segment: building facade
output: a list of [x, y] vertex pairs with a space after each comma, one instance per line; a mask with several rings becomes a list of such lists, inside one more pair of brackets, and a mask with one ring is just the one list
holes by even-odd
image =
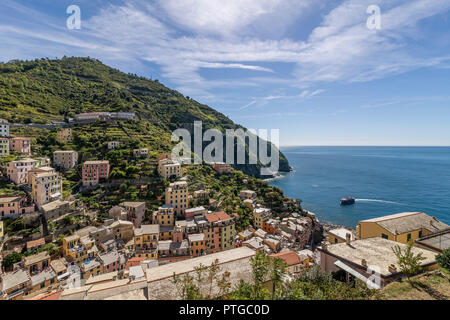
[[57, 173], [48, 172], [50, 173], [39, 173], [34, 175], [32, 179], [32, 199], [35, 203], [40, 210], [44, 204], [58, 200], [62, 198], [63, 193], [62, 182], [62, 177]]
[[31, 140], [30, 138], [22, 137], [13, 137], [15, 138], [10, 138], [9, 144], [10, 150], [10, 152], [21, 153], [25, 155], [31, 155]]
[[55, 167], [64, 168], [62, 169], [68, 170], [73, 169], [78, 163], [78, 152], [74, 151], [55, 151], [53, 154], [53, 162]]
[[173, 209], [177, 216], [184, 216], [185, 210], [189, 208], [189, 198], [188, 185], [186, 181], [181, 181], [172, 183], [166, 188], [165, 195], [165, 204], [172, 206]]
[[110, 166], [109, 161], [86, 161], [83, 165], [83, 171], [82, 176], [83, 186], [88, 187], [98, 186], [100, 179], [108, 179], [110, 172]]

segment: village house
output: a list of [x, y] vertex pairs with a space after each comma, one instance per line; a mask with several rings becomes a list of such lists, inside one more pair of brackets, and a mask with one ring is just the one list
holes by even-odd
[[181, 164], [169, 158], [164, 158], [158, 161], [158, 173], [162, 178], [167, 179], [173, 177], [182, 177]]
[[125, 243], [133, 239], [134, 235], [134, 226], [132, 222], [119, 220], [114, 222], [106, 228], [108, 228], [109, 229], [114, 240], [121, 240]]
[[9, 139], [4, 137], [0, 137], [0, 158], [4, 156], [6, 156], [10, 154], [9, 151]]
[[68, 276], [67, 271], [67, 261], [63, 258], [59, 258], [61, 259], [52, 260], [50, 263], [50, 265], [56, 274], [58, 281], [66, 276]]
[[264, 250], [264, 242], [263, 238], [255, 236], [255, 237], [250, 238], [249, 240], [243, 241], [242, 246], [247, 247], [253, 250], [258, 251]]
[[277, 221], [273, 219], [267, 219], [263, 221], [262, 225], [262, 229], [266, 232], [270, 234], [274, 234], [278, 232], [278, 221]]
[[291, 250], [286, 251], [270, 255], [271, 258], [276, 259], [280, 259], [284, 261], [286, 263], [287, 267], [287, 272], [293, 275], [299, 274], [303, 269], [305, 267], [304, 262], [296, 252]]
[[84, 187], [93, 187], [98, 186], [101, 179], [108, 179], [110, 172], [110, 166], [109, 161], [87, 161], [83, 164], [82, 181]]
[[31, 140], [30, 138], [22, 137], [13, 137], [15, 138], [10, 138], [9, 144], [10, 150], [10, 152], [19, 153], [21, 153], [25, 155], [31, 155]]
[[117, 250], [115, 250], [102, 254], [99, 255], [98, 258], [102, 264], [103, 268], [102, 272], [105, 273], [109, 273], [111, 272], [123, 270], [125, 267], [126, 260], [124, 255], [119, 253]]
[[29, 256], [28, 257], [24, 256], [22, 259], [22, 261], [24, 268], [28, 271], [30, 275], [33, 275], [41, 272], [48, 267], [49, 267], [50, 263], [50, 258], [49, 254], [45, 251], [43, 251], [43, 252]]
[[257, 193], [255, 191], [251, 190], [244, 190], [240, 191], [240, 198], [243, 200], [250, 199], [248, 200], [253, 200], [253, 201], [257, 199]]
[[0, 137], [9, 137], [10, 135], [10, 126], [8, 121], [4, 119], [0, 119]]
[[61, 128], [57, 133], [57, 141], [62, 144], [66, 143], [73, 140], [72, 129], [70, 128]]
[[165, 193], [165, 204], [173, 207], [175, 213], [180, 217], [184, 217], [185, 210], [189, 208], [189, 202], [188, 195], [189, 197], [188, 185], [186, 181], [181, 181], [172, 183], [166, 188]]
[[38, 167], [38, 160], [27, 158], [19, 160], [9, 162], [7, 165], [6, 171], [8, 179], [12, 181], [17, 185], [28, 184], [28, 179], [29, 177], [28, 172]]
[[206, 243], [205, 236], [202, 232], [197, 234], [192, 234], [188, 236], [189, 243], [190, 249], [190, 254], [193, 258], [194, 257], [200, 256], [206, 254]]
[[112, 150], [118, 148], [120, 146], [120, 142], [116, 141], [112, 141], [108, 142], [108, 150]]
[[[379, 237], [351, 241], [331, 245], [323, 244], [321, 248], [317, 248], [320, 252], [320, 267], [326, 272], [341, 273], [343, 280], [349, 282], [356, 278], [361, 280], [366, 283], [370, 288], [379, 289], [389, 283], [402, 277], [403, 275], [398, 264], [398, 259], [393, 251], [393, 247], [398, 246], [404, 251], [407, 245], [389, 240]], [[426, 259], [421, 262], [421, 267], [425, 270], [432, 270], [438, 267], [434, 252], [416, 247], [412, 247], [412, 252], [416, 255], [420, 253]], [[377, 276], [372, 276], [375, 271]]]
[[208, 222], [208, 228], [204, 232], [206, 236], [207, 243], [209, 244], [208, 252], [212, 252], [212, 253], [231, 249], [235, 247], [235, 237], [236, 233], [234, 220], [229, 215], [224, 212], [214, 212], [216, 213], [206, 214], [205, 217]]
[[0, 220], [0, 238], [1, 240], [4, 236], [4, 224], [2, 220]]
[[28, 186], [32, 186], [33, 182], [33, 180], [36, 174], [47, 173], [56, 173], [56, 169], [55, 169], [51, 167], [40, 167], [36, 168], [31, 169], [33, 170], [28, 171], [28, 180], [27, 184]]
[[76, 263], [89, 259], [91, 259], [95, 257], [97, 251], [94, 242], [90, 240], [88, 236], [83, 237], [83, 238], [76, 234], [63, 238], [62, 245], [64, 256], [69, 263], [75, 262]]
[[15, 218], [23, 214], [33, 213], [35, 211], [34, 205], [28, 204], [28, 199], [24, 196], [0, 196], [0, 218], [4, 218], [9, 217]]
[[119, 205], [122, 207], [127, 211], [127, 220], [133, 223], [136, 228], [140, 227], [145, 217], [146, 207], [146, 203], [144, 202], [124, 202]]
[[38, 249], [43, 247], [45, 244], [45, 240], [44, 238], [40, 238], [36, 240], [28, 241], [26, 244], [26, 250], [29, 252], [33, 252], [34, 250], [38, 250]]
[[68, 201], [58, 200], [47, 203], [41, 206], [40, 212], [44, 215], [47, 220], [51, 220], [56, 219], [64, 215], [69, 213], [72, 209], [71, 207], [71, 203]]
[[215, 163], [211, 163], [212, 168], [219, 174], [227, 174], [231, 172], [232, 168], [230, 165], [223, 162], [213, 162]]
[[62, 198], [62, 191], [63, 193], [62, 184], [62, 177], [57, 173], [53, 173], [50, 172], [46, 173], [39, 173], [34, 175], [32, 179], [32, 199], [40, 210], [44, 205], [50, 202], [55, 201]]
[[44, 270], [38, 274], [31, 276], [31, 282], [30, 289], [28, 294], [32, 294], [36, 292], [44, 289], [56, 283], [57, 283], [57, 276], [53, 269], [48, 267]]
[[29, 274], [26, 270], [22, 269], [18, 269], [12, 272], [7, 273], [2, 276], [2, 293], [5, 299], [12, 300], [18, 300], [23, 298], [28, 292], [29, 288], [31, 284], [31, 280]]
[[198, 202], [198, 201], [205, 200], [208, 198], [208, 194], [206, 190], [198, 190], [193, 192], [193, 199]]
[[144, 158], [148, 157], [149, 153], [149, 150], [147, 148], [143, 148], [141, 149], [134, 149], [133, 152], [133, 156], [135, 157], [139, 157]]
[[134, 243], [135, 257], [141, 257], [146, 258], [146, 260], [158, 260], [158, 246], [160, 227], [159, 225], [142, 225], [141, 228], [134, 229]]
[[379, 237], [391, 240], [405, 244], [428, 235], [448, 229], [450, 227], [446, 224], [437, 220], [436, 217], [432, 217], [422, 212], [406, 212], [387, 216], [360, 221], [356, 229], [357, 237], [359, 239], [365, 239], [375, 237]]
[[175, 224], [174, 210], [173, 209], [170, 205], [164, 205], [160, 207], [159, 206], [158, 211], [153, 212], [153, 224], [158, 224], [162, 227], [173, 227]]
[[350, 240], [353, 241], [355, 240], [355, 235], [352, 231], [345, 228], [337, 228], [328, 231], [328, 235], [327, 239], [330, 244], [342, 243], [346, 242], [347, 238], [347, 235], [350, 235]]
[[185, 218], [187, 219], [195, 217], [193, 216], [198, 216], [203, 215], [207, 213], [207, 211], [203, 206], [199, 206], [201, 207], [197, 207], [188, 209], [185, 210]]
[[57, 167], [61, 168], [65, 170], [70, 170], [76, 167], [78, 163], [78, 152], [74, 151], [70, 150], [72, 151], [55, 151], [53, 154], [53, 163], [55, 167]]
[[253, 213], [253, 225], [256, 229], [260, 228], [261, 230], [263, 227], [263, 222], [271, 217], [271, 210], [266, 208], [256, 208]]
[[80, 268], [81, 274], [82, 279], [88, 279], [94, 276], [98, 275], [102, 273], [103, 267], [101, 263], [97, 260], [83, 260], [85, 261], [81, 262]]

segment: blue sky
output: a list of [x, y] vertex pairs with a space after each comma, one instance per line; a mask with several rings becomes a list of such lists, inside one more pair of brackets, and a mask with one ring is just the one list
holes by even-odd
[[[0, 60], [71, 56], [91, 56], [121, 70], [160, 80], [164, 84], [216, 109], [248, 128], [261, 129], [280, 129], [281, 145], [450, 145], [450, 1], [444, 0], [158, 0], [151, 1], [135, 0], [69, 0], [2, 0], [0, 14]], [[81, 9], [81, 30], [69, 30], [66, 26], [68, 5], [78, 5]], [[370, 30], [365, 23], [370, 15], [366, 11], [371, 4], [381, 8], [381, 30]]]

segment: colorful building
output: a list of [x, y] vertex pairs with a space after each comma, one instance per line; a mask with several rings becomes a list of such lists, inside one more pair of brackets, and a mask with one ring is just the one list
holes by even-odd
[[10, 154], [9, 149], [10, 149], [9, 144], [9, 139], [5, 137], [0, 137], [0, 157], [9, 155]]
[[165, 179], [167, 179], [171, 177], [182, 177], [181, 164], [169, 158], [164, 158], [158, 161], [158, 172], [161, 177]]
[[14, 218], [19, 216], [23, 214], [33, 213], [35, 211], [34, 205], [29, 205], [26, 196], [14, 196], [10, 197], [6, 196], [7, 197], [0, 197], [0, 218], [10, 217]]
[[24, 256], [22, 259], [23, 264], [24, 268], [28, 271], [30, 275], [33, 275], [42, 272], [42, 271], [50, 266], [50, 257], [49, 255], [46, 251], [26, 257]]
[[34, 159], [27, 158], [21, 160], [13, 161], [9, 162], [6, 169], [7, 177], [17, 185], [28, 184], [28, 180], [29, 176], [28, 172], [38, 167], [38, 161]]
[[214, 212], [216, 213], [206, 214], [205, 217], [209, 224], [209, 227], [204, 231], [206, 236], [207, 241], [207, 245], [209, 245], [209, 252], [215, 253], [214, 252], [227, 250], [235, 248], [235, 235], [236, 237], [235, 224], [234, 219], [224, 212]]
[[212, 167], [217, 173], [222, 174], [227, 174], [231, 172], [232, 168], [230, 165], [222, 162], [215, 162], [211, 164]]
[[83, 165], [83, 169], [82, 176], [83, 186], [88, 187], [94, 187], [99, 185], [100, 179], [108, 179], [110, 172], [110, 166], [109, 161], [86, 161]]
[[141, 257], [146, 258], [146, 260], [158, 260], [158, 245], [160, 229], [160, 225], [142, 225], [141, 228], [136, 228], [134, 231], [134, 237], [135, 257]]
[[271, 217], [271, 210], [266, 208], [256, 208], [253, 213], [253, 225], [255, 228], [256, 229], [262, 229], [263, 227], [263, 222]]
[[73, 140], [72, 129], [70, 128], [61, 128], [57, 133], [57, 141], [62, 144], [66, 143]]
[[355, 241], [355, 237], [354, 232], [345, 228], [337, 228], [328, 231], [328, 235], [327, 239], [330, 244], [342, 243], [347, 242], [347, 237], [350, 237], [350, 241]]
[[22, 137], [13, 137], [15, 138], [10, 138], [9, 144], [10, 150], [10, 152], [21, 153], [25, 155], [31, 155], [31, 140], [30, 138]]
[[189, 198], [188, 185], [186, 181], [181, 181], [172, 183], [166, 188], [165, 195], [165, 204], [173, 207], [175, 213], [179, 216], [184, 216], [185, 210], [189, 208]]
[[190, 255], [193, 257], [197, 257], [206, 254], [207, 250], [206, 245], [206, 239], [204, 234], [203, 233], [200, 233], [196, 234], [192, 234], [188, 236], [188, 238], [190, 249]]
[[406, 244], [419, 238], [448, 229], [450, 227], [445, 223], [438, 221], [436, 217], [432, 217], [422, 212], [405, 212], [372, 219], [364, 220], [359, 222], [356, 231], [358, 239], [364, 239], [378, 237]]

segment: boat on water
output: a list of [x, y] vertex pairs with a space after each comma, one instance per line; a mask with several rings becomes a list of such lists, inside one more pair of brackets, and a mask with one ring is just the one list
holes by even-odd
[[340, 200], [341, 205], [351, 205], [355, 204], [356, 200], [354, 198], [350, 197], [345, 197]]

